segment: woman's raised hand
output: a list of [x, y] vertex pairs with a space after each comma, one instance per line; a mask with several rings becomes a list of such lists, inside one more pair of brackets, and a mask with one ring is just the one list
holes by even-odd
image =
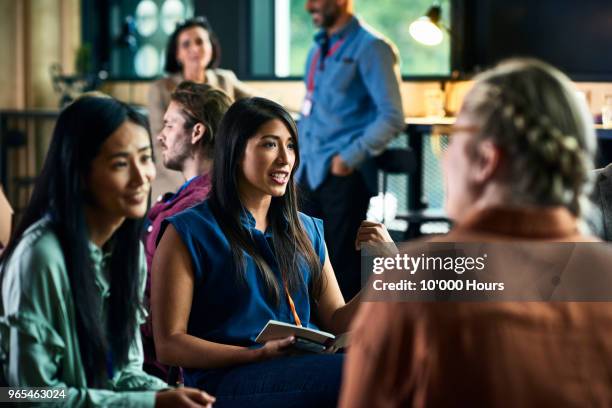
[[361, 250], [361, 243], [368, 243], [372, 244], [383, 243], [394, 243], [388, 232], [384, 224], [377, 222], [372, 221], [364, 220], [359, 227], [355, 241], [355, 246], [356, 250]]

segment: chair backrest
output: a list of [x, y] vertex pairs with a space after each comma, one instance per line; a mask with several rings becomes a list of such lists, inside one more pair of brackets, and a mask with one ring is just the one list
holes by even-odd
[[376, 158], [376, 163], [379, 169], [385, 173], [392, 174], [412, 174], [416, 169], [416, 156], [413, 150], [409, 148], [390, 148], [377, 157]]

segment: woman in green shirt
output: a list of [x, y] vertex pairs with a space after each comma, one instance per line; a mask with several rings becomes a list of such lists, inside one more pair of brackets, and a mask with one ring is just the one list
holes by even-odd
[[49, 151], [28, 207], [1, 259], [0, 360], [5, 381], [12, 387], [51, 387], [64, 389], [65, 398], [55, 400], [62, 405], [79, 406], [203, 406], [212, 404], [213, 398], [195, 388], [160, 391], [168, 387], [163, 382], [142, 372], [142, 351], [138, 326], [145, 318], [142, 300], [146, 274], [143, 251], [139, 239], [143, 218], [148, 208], [150, 184], [156, 175], [151, 156], [151, 139], [146, 118], [117, 100], [102, 96], [84, 96], [62, 111], [57, 121]]

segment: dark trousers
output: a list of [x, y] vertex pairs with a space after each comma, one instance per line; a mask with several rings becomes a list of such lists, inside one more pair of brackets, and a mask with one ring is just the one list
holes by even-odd
[[262, 362], [243, 365], [225, 369], [209, 370], [192, 375], [185, 375], [185, 385], [202, 389], [216, 397], [215, 408], [222, 408], [263, 407], [268, 408], [336, 408], [340, 389], [343, 359], [343, 354], [308, 354], [299, 356], [277, 358]]
[[360, 290], [361, 278], [360, 253], [355, 250], [355, 239], [360, 223], [365, 219], [371, 195], [360, 173], [356, 171], [345, 177], [328, 175], [325, 181], [315, 190], [311, 190], [306, 183], [300, 183], [301, 203], [300, 210], [306, 214], [322, 219], [324, 223], [325, 239], [331, 263], [334, 269], [342, 294], [347, 302], [355, 296]]

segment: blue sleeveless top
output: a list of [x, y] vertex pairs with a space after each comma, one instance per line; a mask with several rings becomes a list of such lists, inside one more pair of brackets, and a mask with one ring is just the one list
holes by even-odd
[[[265, 286], [253, 258], [243, 251], [245, 267], [244, 280], [236, 271], [230, 245], [212, 212], [206, 199], [204, 202], [168, 218], [168, 222], [172, 224], [180, 236], [191, 256], [195, 281], [191, 311], [188, 324], [188, 333], [203, 339], [215, 342], [233, 345], [251, 347], [256, 345], [255, 339], [267, 322], [272, 319], [295, 324], [294, 319], [283, 290], [281, 290], [279, 306], [267, 299]], [[273, 250], [271, 232], [263, 233], [255, 228], [255, 219], [246, 209], [241, 221], [250, 232], [261, 254], [276, 276], [282, 289], [282, 279]], [[295, 293], [291, 293], [298, 315], [305, 327], [316, 327], [311, 321], [309, 290], [311, 274], [306, 262], [302, 261], [300, 270], [305, 284]], [[306, 233], [310, 239], [322, 266], [325, 260], [325, 247], [322, 221], [299, 212], [299, 217]]]

